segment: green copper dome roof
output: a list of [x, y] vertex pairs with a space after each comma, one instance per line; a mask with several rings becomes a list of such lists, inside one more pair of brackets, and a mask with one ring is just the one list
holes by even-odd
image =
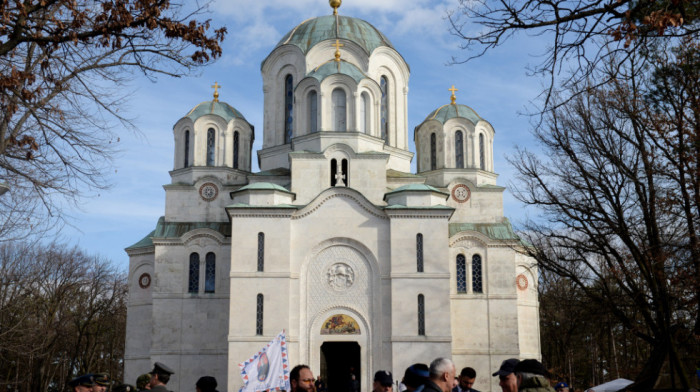
[[196, 121], [200, 117], [210, 114], [217, 115], [221, 117], [227, 122], [233, 119], [241, 119], [247, 122], [244, 116], [237, 110], [235, 108], [224, 102], [216, 101], [207, 101], [199, 104], [192, 109], [186, 116], [190, 118], [192, 121]]
[[328, 15], [309, 19], [301, 23], [285, 35], [279, 42], [276, 47], [289, 44], [299, 47], [305, 54], [318, 43], [330, 39], [343, 39], [351, 41], [359, 45], [370, 55], [375, 49], [381, 46], [393, 47], [389, 40], [378, 30], [366, 21], [352, 17]]
[[353, 64], [343, 61], [337, 62], [332, 60], [320, 66], [306, 76], [315, 77], [320, 83], [327, 77], [333, 74], [342, 74], [347, 75], [354, 79], [358, 83], [362, 80], [368, 77], [358, 68]]
[[442, 106], [429, 114], [424, 121], [433, 120], [440, 121], [443, 125], [448, 120], [454, 118], [465, 118], [475, 125], [480, 121], [483, 120], [473, 109], [465, 105], [457, 104], [448, 104]]

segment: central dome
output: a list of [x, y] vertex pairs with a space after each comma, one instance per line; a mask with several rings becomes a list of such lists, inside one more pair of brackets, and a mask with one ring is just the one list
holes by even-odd
[[351, 17], [335, 15], [328, 15], [309, 19], [301, 23], [285, 35], [275, 47], [286, 45], [294, 45], [300, 48], [305, 55], [313, 46], [320, 42], [331, 39], [343, 39], [354, 42], [364, 49], [369, 55], [375, 49], [381, 46], [393, 47], [389, 40], [382, 33], [369, 23], [363, 20]]

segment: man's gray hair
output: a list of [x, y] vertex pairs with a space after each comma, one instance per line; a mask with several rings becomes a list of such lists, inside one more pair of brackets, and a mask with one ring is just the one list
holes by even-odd
[[430, 363], [429, 370], [431, 379], [438, 378], [445, 373], [450, 371], [454, 366], [453, 362], [449, 359], [440, 357], [441, 358], [437, 358]]

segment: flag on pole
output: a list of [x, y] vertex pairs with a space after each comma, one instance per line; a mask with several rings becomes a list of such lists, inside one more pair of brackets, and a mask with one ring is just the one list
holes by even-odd
[[241, 374], [244, 384], [239, 392], [254, 392], [270, 390], [274, 391], [285, 390], [290, 390], [289, 370], [285, 331], [284, 330], [257, 353], [248, 360], [238, 365], [241, 370]]

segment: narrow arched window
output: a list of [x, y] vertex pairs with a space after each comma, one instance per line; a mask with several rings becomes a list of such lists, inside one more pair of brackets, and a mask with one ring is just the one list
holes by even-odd
[[348, 160], [344, 158], [341, 162], [341, 166], [342, 172], [340, 178], [344, 183], [344, 185], [349, 187], [349, 175]]
[[308, 104], [309, 110], [308, 115], [309, 129], [311, 133], [318, 132], [318, 95], [316, 91], [311, 91], [308, 96]]
[[333, 130], [337, 132], [345, 132], [347, 129], [347, 105], [346, 94], [344, 90], [340, 88], [333, 90], [332, 94], [333, 112]]
[[416, 236], [416, 248], [417, 268], [417, 272], [424, 272], [423, 257], [423, 236], [420, 232]]
[[260, 232], [259, 234], [258, 232], [258, 241], [257, 264], [257, 271], [259, 272], [263, 272], [264, 270], [264, 249], [265, 237], [264, 233]]
[[189, 167], [189, 157], [190, 137], [190, 133], [188, 129], [184, 134], [184, 166], [182, 166], [186, 168]]
[[484, 139], [484, 135], [480, 133], [479, 138], [479, 142], [480, 162], [480, 168], [481, 170], [485, 170], [485, 154]]
[[463, 134], [461, 131], [457, 131], [455, 135], [455, 152], [456, 168], [464, 168], [464, 157], [463, 138]]
[[263, 305], [264, 299], [263, 294], [258, 294], [257, 296], [256, 311], [256, 335], [263, 335], [263, 310], [264, 312]]
[[284, 126], [285, 132], [285, 144], [290, 143], [293, 135], [293, 79], [292, 75], [287, 75], [285, 79], [285, 98], [284, 96], [285, 106]]
[[430, 170], [436, 170], [436, 139], [436, 134], [432, 132], [430, 139]]
[[205, 258], [205, 288], [204, 293], [215, 293], [215, 282], [216, 258], [214, 252], [208, 252]]
[[337, 173], [337, 167], [338, 167], [336, 159], [331, 159], [330, 165], [330, 171], [331, 181], [330, 183], [332, 187], [336, 185], [337, 181], [336, 175]]
[[423, 336], [426, 334], [425, 329], [425, 303], [423, 294], [418, 294], [418, 313], [417, 311], [418, 318], [418, 335]]
[[199, 253], [191, 253], [189, 261], [189, 269], [188, 292], [191, 293], [198, 293], [199, 287], [199, 275], [200, 271], [199, 260]]
[[207, 132], [207, 147], [206, 166], [213, 166], [215, 159], [215, 131], [213, 128], [209, 128]]
[[459, 254], [456, 259], [456, 271], [457, 293], [467, 293], [466, 280], [466, 260], [465, 255]]
[[233, 168], [238, 170], [239, 166], [239, 132], [235, 130], [233, 140]]
[[389, 84], [387, 76], [382, 76], [380, 80], [381, 98], [381, 137], [385, 143], [388, 141], [389, 125]]
[[482, 260], [480, 255], [474, 255], [472, 258], [472, 291], [475, 293], [483, 293], [482, 278]]
[[370, 128], [369, 124], [370, 124], [369, 120], [370, 112], [370, 102], [369, 95], [365, 92], [361, 93], [360, 116], [360, 132], [364, 133], [368, 133]]

